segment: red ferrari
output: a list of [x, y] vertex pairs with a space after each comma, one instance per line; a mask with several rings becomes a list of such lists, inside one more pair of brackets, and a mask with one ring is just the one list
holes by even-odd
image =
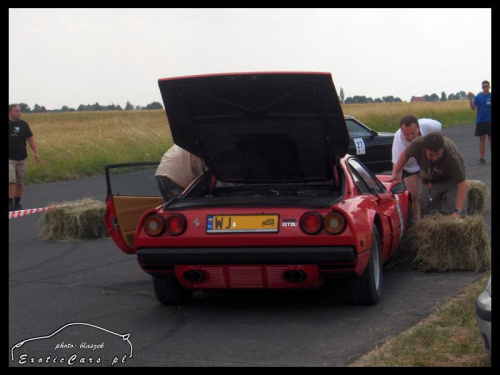
[[157, 163], [143, 163], [112, 165], [105, 167], [108, 186], [106, 221], [111, 236], [120, 249], [135, 256], [143, 270], [152, 276], [155, 293], [160, 302], [167, 305], [188, 303], [194, 290], [211, 289], [285, 288], [290, 289], [318, 288], [327, 283], [341, 283], [354, 304], [376, 304], [381, 298], [383, 264], [393, 256], [411, 217], [408, 193], [403, 184], [388, 183], [389, 176], [375, 176], [354, 156], [346, 155], [350, 139], [343, 114], [330, 73], [284, 73], [242, 73], [194, 76], [160, 79], [159, 85], [174, 143], [202, 159], [207, 170], [177, 198], [164, 202], [156, 188], [154, 174]]

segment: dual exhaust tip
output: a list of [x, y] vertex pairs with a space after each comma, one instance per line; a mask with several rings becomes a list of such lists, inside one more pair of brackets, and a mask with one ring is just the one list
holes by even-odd
[[[283, 274], [284, 279], [289, 282], [294, 283], [298, 283], [306, 281], [307, 277], [307, 273], [301, 270], [286, 270]], [[204, 271], [198, 270], [191, 270], [184, 272], [183, 277], [188, 281], [192, 283], [200, 283], [206, 281], [206, 275]]]
[[306, 281], [307, 277], [307, 273], [301, 270], [288, 270], [284, 272], [283, 276], [287, 282], [298, 283]]
[[184, 271], [183, 277], [188, 281], [194, 283], [199, 283], [205, 281], [206, 277], [206, 273], [200, 270], [190, 270], [185, 272]]

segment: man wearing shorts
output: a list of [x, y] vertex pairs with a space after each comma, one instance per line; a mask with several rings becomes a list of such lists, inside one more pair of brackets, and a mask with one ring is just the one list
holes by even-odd
[[472, 110], [477, 110], [476, 123], [475, 136], [480, 136], [480, 156], [479, 163], [484, 164], [485, 162], [484, 155], [485, 157], [485, 142], [486, 134], [488, 137], [489, 144], [491, 152], [491, 98], [490, 85], [489, 81], [482, 81], [482, 91], [475, 96], [470, 92], [468, 93], [470, 106]]
[[[393, 170], [400, 156], [414, 139], [422, 135], [423, 136], [433, 132], [440, 132], [442, 128], [442, 124], [438, 121], [426, 118], [417, 119], [415, 116], [407, 115], [400, 120], [400, 129], [395, 133], [392, 148], [392, 156]], [[412, 199], [412, 205], [415, 221], [420, 218], [420, 212], [418, 200], [419, 194], [419, 174], [420, 168], [414, 157], [411, 157], [404, 166], [403, 171], [398, 174], [398, 181], [404, 181]]]
[[35, 162], [39, 163], [40, 160], [36, 144], [29, 126], [26, 122], [20, 119], [21, 115], [21, 111], [19, 105], [12, 103], [9, 107], [9, 194], [9, 211], [22, 209], [20, 202], [23, 192], [23, 185], [26, 174], [27, 162], [27, 151], [26, 143], [27, 141], [34, 153]]

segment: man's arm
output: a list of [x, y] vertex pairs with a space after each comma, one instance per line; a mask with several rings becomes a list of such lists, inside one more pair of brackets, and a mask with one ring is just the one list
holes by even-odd
[[477, 107], [475, 106], [474, 101], [474, 97], [475, 97], [473, 93], [471, 92], [468, 93], [469, 102], [471, 110], [476, 110]]
[[391, 177], [391, 181], [397, 180], [399, 182], [403, 181], [402, 180], [402, 169], [409, 159], [409, 158], [406, 154], [406, 152], [402, 152], [400, 155], [396, 164], [393, 164], [393, 168]]
[[[457, 184], [457, 188], [458, 188], [456, 204], [455, 209], [457, 209], [462, 210], [466, 199], [468, 194], [468, 191], [467, 180], [465, 180]], [[459, 213], [455, 212], [451, 214], [453, 217], [460, 218], [461, 216]]]
[[27, 141], [34, 153], [34, 158], [36, 163], [39, 163], [40, 161], [39, 155], [38, 152], [36, 143], [33, 137], [29, 137], [28, 139], [27, 137]]
[[[398, 129], [395, 134], [394, 137], [392, 147], [392, 171], [396, 170], [395, 169], [395, 166], [398, 160], [400, 155], [405, 152], [406, 146], [402, 143], [401, 136], [401, 129]], [[402, 169], [397, 175], [397, 179], [398, 181], [402, 181]]]

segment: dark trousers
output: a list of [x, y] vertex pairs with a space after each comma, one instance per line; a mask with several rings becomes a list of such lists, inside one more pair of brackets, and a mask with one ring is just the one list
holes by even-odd
[[[456, 183], [450, 182], [432, 183], [430, 195], [428, 185], [421, 182], [419, 191], [420, 195], [419, 199], [421, 214], [422, 217], [433, 212], [440, 212], [444, 214], [450, 214], [454, 212], [457, 198], [458, 189]], [[467, 198], [464, 203], [462, 216], [467, 215]]]
[[162, 196], [166, 202], [170, 200], [179, 196], [183, 192], [184, 188], [174, 182], [167, 177], [163, 176], [156, 176], [156, 178], [159, 190]]

